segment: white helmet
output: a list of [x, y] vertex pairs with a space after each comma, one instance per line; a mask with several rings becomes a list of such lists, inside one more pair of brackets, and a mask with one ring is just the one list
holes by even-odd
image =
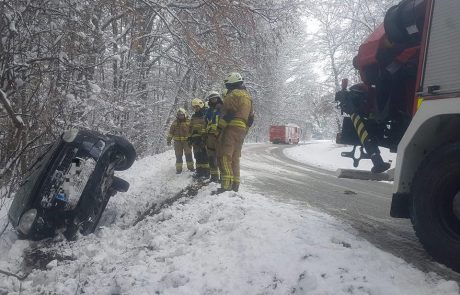
[[243, 78], [240, 73], [235, 72], [231, 72], [224, 80], [224, 84], [233, 84], [241, 82], [243, 82]]
[[206, 99], [207, 100], [209, 101], [211, 98], [216, 97], [220, 97], [220, 94], [216, 91], [211, 91], [207, 94]]
[[186, 117], [187, 115], [187, 111], [183, 108], [179, 108], [177, 111], [176, 116], [180, 115], [181, 114], [185, 115]]

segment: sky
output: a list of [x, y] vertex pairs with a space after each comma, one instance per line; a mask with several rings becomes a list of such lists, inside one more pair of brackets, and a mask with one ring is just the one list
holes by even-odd
[[[15, 294], [193, 294], [431, 294], [459, 294], [460, 290], [456, 282], [443, 280], [433, 273], [424, 273], [399, 258], [378, 249], [367, 241], [355, 236], [353, 228], [337, 219], [304, 204], [279, 202], [276, 197], [261, 193], [251, 193], [243, 186], [240, 192], [227, 192], [220, 195], [210, 195], [217, 187], [216, 183], [203, 187], [196, 196], [183, 198], [155, 215], [149, 216], [134, 225], [138, 216], [154, 203], [163, 201], [193, 182], [190, 172], [175, 175], [174, 154], [171, 150], [164, 153], [139, 160], [129, 170], [118, 174], [132, 184], [128, 192], [118, 194], [110, 200], [97, 231], [87, 236], [79, 236], [75, 242], [64, 241], [59, 235], [54, 240], [40, 243], [44, 265], [43, 269], [34, 269], [23, 282], [0, 274], [0, 293]], [[27, 251], [36, 246], [31, 242], [17, 239], [15, 232], [9, 227], [0, 238], [0, 269], [14, 273], [21, 272]], [[329, 153], [330, 149], [343, 149], [327, 140], [295, 147], [287, 154], [294, 159], [308, 163], [307, 158], [295, 154], [315, 154], [318, 161], [312, 164], [333, 169], [340, 157], [339, 152]], [[6, 222], [6, 207], [0, 211], [0, 226]]]

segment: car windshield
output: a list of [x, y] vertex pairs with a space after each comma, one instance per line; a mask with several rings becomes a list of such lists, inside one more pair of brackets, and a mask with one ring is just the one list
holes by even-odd
[[59, 143], [59, 140], [57, 143], [51, 144], [46, 148], [44, 152], [31, 166], [28, 170], [28, 174], [27, 175], [22, 182], [17, 192], [9, 210], [8, 214], [12, 222], [17, 224], [19, 220], [25, 209], [29, 206], [32, 201], [34, 196], [33, 192], [32, 192], [40, 176], [44, 171], [48, 165], [49, 161], [57, 147]]

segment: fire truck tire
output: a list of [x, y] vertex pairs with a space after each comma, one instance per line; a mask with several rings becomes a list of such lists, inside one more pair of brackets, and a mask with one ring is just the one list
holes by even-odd
[[438, 262], [442, 263], [460, 273], [460, 260], [456, 258], [460, 256], [460, 147], [460, 143], [445, 145], [430, 153], [425, 159], [415, 176], [412, 185], [412, 205], [410, 209], [412, 223], [417, 236], [422, 244], [429, 254], [433, 256]]

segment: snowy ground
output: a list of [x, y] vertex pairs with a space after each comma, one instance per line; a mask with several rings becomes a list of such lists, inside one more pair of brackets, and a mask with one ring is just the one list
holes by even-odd
[[[352, 228], [323, 213], [300, 205], [279, 203], [271, 196], [241, 192], [211, 196], [210, 192], [218, 186], [213, 185], [203, 188], [196, 197], [185, 198], [154, 216], [150, 216], [133, 226], [137, 216], [151, 204], [167, 198], [192, 182], [189, 173], [176, 176], [174, 172], [174, 154], [170, 152], [140, 160], [122, 176], [131, 183], [131, 191], [116, 196], [109, 202], [101, 228], [94, 234], [79, 238], [76, 242], [56, 241], [50, 246], [53, 252], [58, 253], [56, 260], [50, 261], [44, 270], [35, 269], [23, 282], [0, 274], [0, 294], [241, 294], [459, 294], [459, 287], [456, 282], [442, 280], [435, 275], [423, 273], [397, 258], [378, 249], [366, 241], [356, 237]], [[18, 240], [13, 231], [9, 230], [0, 239], [0, 269], [14, 273], [21, 268], [23, 250], [31, 246], [31, 242]], [[6, 209], [0, 211], [0, 224], [5, 221]], [[314, 149], [318, 145], [309, 145]]]
[[[298, 146], [287, 149], [284, 150], [285, 155], [300, 162], [316, 166], [328, 170], [335, 171], [338, 169], [350, 169], [369, 170], [373, 167], [371, 160], [367, 159], [361, 160], [358, 167], [354, 168], [352, 159], [343, 157], [340, 156], [341, 152], [348, 152], [352, 150], [352, 146], [340, 145], [330, 140], [322, 140], [318, 141], [309, 141]], [[380, 148], [382, 157], [385, 162], [391, 161], [391, 168], [394, 168], [396, 161], [396, 153], [390, 153], [388, 149]]]

